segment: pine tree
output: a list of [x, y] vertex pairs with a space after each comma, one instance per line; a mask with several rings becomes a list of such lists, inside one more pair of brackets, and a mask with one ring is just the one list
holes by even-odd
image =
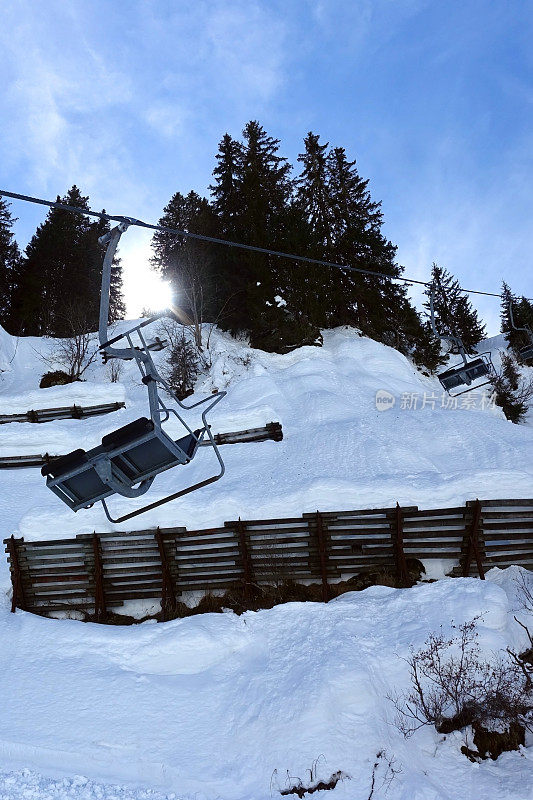
[[[305, 152], [298, 157], [304, 169], [297, 183], [297, 196], [311, 228], [312, 256], [400, 278], [403, 269], [396, 262], [396, 247], [382, 235], [383, 216], [380, 203], [373, 201], [366, 180], [359, 175], [355, 161], [349, 161], [344, 148], [338, 147], [328, 152], [326, 144], [321, 144], [317, 135], [309, 133], [305, 140]], [[432, 371], [442, 362], [439, 343], [427, 325], [422, 324], [419, 315], [409, 301], [404, 287], [385, 278], [377, 278], [352, 272], [323, 267], [309, 270], [309, 295], [315, 300], [313, 320], [323, 328], [344, 324], [357, 326], [365, 334], [399, 349], [418, 363]]]
[[[527, 298], [523, 297], [519, 299], [514, 295], [506, 282], [502, 282], [501, 305], [501, 331], [506, 334], [508, 342], [516, 357], [520, 358], [520, 352], [524, 347], [533, 343], [532, 339], [527, 330], [516, 330], [516, 328], [528, 328], [533, 332], [533, 304]], [[514, 327], [511, 323], [511, 308]], [[526, 362], [531, 363], [531, 359]]]
[[[286, 159], [279, 155], [279, 140], [269, 136], [258, 122], [250, 121], [243, 130], [243, 143], [236, 142], [227, 135], [221, 141], [214, 174], [215, 182], [211, 188], [214, 206], [221, 224], [221, 236], [260, 247], [283, 250], [291, 249], [297, 237], [299, 217], [292, 200], [294, 183], [291, 176], [291, 166]], [[319, 331], [312, 330], [300, 311], [289, 306], [284, 296], [289, 285], [291, 265], [267, 255], [229, 248], [217, 258], [221, 274], [226, 311], [222, 324], [233, 333], [244, 332], [249, 334], [252, 344], [270, 349], [283, 349], [295, 346]], [[284, 304], [279, 305], [278, 296], [282, 296]]]
[[[27, 247], [25, 257], [22, 262], [15, 300], [15, 310], [20, 323], [19, 332], [28, 335], [47, 335], [65, 337], [73, 335], [73, 327], [85, 326], [87, 330], [96, 330], [98, 326], [101, 272], [105, 248], [98, 243], [98, 236], [110, 229], [106, 221], [90, 222], [88, 218], [62, 209], [51, 209], [45, 221], [38, 228]], [[124, 312], [121, 297], [121, 273], [120, 262], [116, 258], [112, 274], [112, 288], [110, 302], [111, 320]], [[73, 186], [63, 199], [57, 198], [58, 202], [87, 209], [88, 197], [83, 196], [77, 187]]]
[[[432, 267], [431, 282], [434, 289], [434, 312], [436, 328], [441, 336], [452, 336], [460, 339], [467, 354], [475, 352], [475, 346], [485, 337], [485, 328], [471, 304], [467, 296], [462, 290], [458, 281], [445, 269], [434, 263]], [[426, 296], [431, 297], [431, 289], [429, 286], [425, 291]], [[425, 308], [429, 310], [430, 306], [429, 301], [425, 303]], [[452, 346], [452, 352], [457, 352], [457, 348]]]
[[8, 203], [0, 196], [0, 324], [12, 333], [18, 329], [17, 321], [13, 316], [13, 298], [19, 276], [21, 253], [15, 240], [12, 228], [15, 221], [10, 212]]
[[[107, 246], [99, 244], [98, 239], [111, 230], [111, 224], [109, 220], [101, 219], [91, 225], [89, 229], [87, 246], [88, 268], [87, 273], [90, 277], [90, 293], [93, 298], [93, 309], [91, 313], [91, 319], [97, 320], [99, 316], [100, 295], [103, 263]], [[109, 315], [108, 322], [112, 323], [125, 317], [126, 311], [123, 295], [123, 280], [121, 260], [119, 256], [115, 254], [112, 265], [110, 283]], [[101, 211], [105, 215], [105, 208]], [[95, 321], [94, 330], [97, 326]]]
[[320, 136], [309, 132], [304, 141], [305, 152], [298, 156], [298, 160], [303, 166], [302, 172], [296, 182], [298, 193], [298, 200], [309, 223], [316, 246], [320, 248], [320, 257], [327, 261], [332, 252], [334, 220], [328, 182], [329, 177], [328, 170], [327, 149], [330, 143], [320, 144]]
[[239, 221], [239, 215], [242, 209], [242, 201], [240, 197], [240, 183], [242, 175], [243, 155], [243, 145], [226, 133], [221, 140], [216, 158], [217, 164], [213, 172], [215, 183], [209, 187], [213, 200], [213, 207], [221, 222], [226, 235], [234, 234], [240, 228]]
[[[317, 259], [335, 261], [336, 255], [333, 245], [333, 212], [329, 191], [329, 179], [327, 161], [327, 150], [329, 143], [321, 144], [319, 135], [309, 132], [304, 141], [305, 151], [298, 156], [298, 161], [303, 165], [302, 172], [295, 182], [296, 188], [295, 206], [297, 218], [293, 229], [300, 232], [295, 241], [295, 252]], [[334, 276], [331, 269], [310, 264], [295, 265], [291, 273], [290, 289], [287, 293], [293, 295], [293, 305], [300, 304], [303, 312], [311, 322], [322, 328], [328, 327], [331, 315], [331, 287]]]
[[[216, 319], [220, 308], [219, 279], [216, 272], [216, 256], [215, 245], [197, 240], [161, 231], [154, 233], [152, 241], [153, 255], [151, 262], [165, 280], [169, 281], [173, 287], [175, 311], [181, 316], [183, 321], [190, 321], [193, 327], [197, 346], [202, 349], [202, 337], [201, 328], [203, 321]], [[159, 221], [160, 226], [178, 229], [209, 236], [218, 236], [219, 232], [218, 222], [215, 212], [206, 199], [191, 191], [186, 197], [177, 191], [172, 197]]]
[[516, 424], [523, 422], [528, 413], [530, 400], [533, 396], [533, 379], [524, 379], [521, 375], [516, 361], [510, 353], [502, 353], [501, 360], [501, 369], [491, 380], [495, 395], [495, 403], [502, 408], [507, 419]]

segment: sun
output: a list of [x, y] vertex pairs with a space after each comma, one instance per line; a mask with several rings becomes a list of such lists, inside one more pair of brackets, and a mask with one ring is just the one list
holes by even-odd
[[123, 241], [120, 254], [123, 271], [123, 291], [127, 317], [138, 318], [145, 309], [155, 313], [170, 307], [174, 299], [171, 285], [162, 279], [151, 267], [149, 261], [152, 254], [150, 243], [150, 235], [143, 231], [135, 231], [129, 242]]

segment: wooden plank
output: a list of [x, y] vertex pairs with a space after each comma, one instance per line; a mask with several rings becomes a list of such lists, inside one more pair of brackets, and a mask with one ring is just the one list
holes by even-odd
[[[369, 509], [361, 509], [342, 511], [321, 512], [325, 518], [328, 518], [328, 526], [329, 524], [329, 518], [333, 517], [358, 516], [364, 516], [382, 514], [390, 514], [394, 512], [394, 507], [379, 507], [381, 508]], [[419, 510], [417, 506], [406, 506], [404, 509], [406, 513]], [[313, 516], [313, 513], [305, 513], [302, 517], [308, 518]]]
[[[243, 524], [250, 528], [265, 527], [271, 527], [275, 525], [285, 525], [297, 523], [302, 524], [302, 517], [286, 517], [288, 518], [276, 519], [246, 520], [242, 520]], [[238, 524], [238, 520], [236, 521], [229, 521], [224, 523], [225, 527], [236, 528]]]
[[524, 554], [516, 557], [512, 555], [504, 554], [497, 555], [493, 555], [486, 558], [486, 563], [491, 565], [495, 564], [499, 566], [503, 564], [508, 565], [533, 565], [533, 556], [524, 555]]
[[438, 518], [434, 518], [426, 520], [414, 520], [406, 519], [404, 525], [406, 533], [411, 532], [415, 533], [419, 531], [426, 531], [431, 532], [434, 530], [440, 530], [444, 531], [458, 529], [464, 529], [464, 518], [454, 517], [449, 519]]
[[486, 553], [488, 557], [493, 552], [507, 551], [520, 553], [530, 551], [533, 555], [533, 541], [520, 543], [516, 542], [508, 544], [503, 543], [495, 544], [494, 543], [486, 546]]
[[48, 549], [64, 549], [75, 548], [82, 549], [76, 539], [71, 538], [69, 539], [61, 539], [42, 541], [28, 541], [24, 540], [24, 544], [23, 546], [25, 550]]
[[533, 507], [533, 499], [503, 499], [499, 500], [484, 500], [480, 501], [483, 509], [493, 507], [515, 507], [519, 508], [526, 507]]
[[417, 518], [435, 517], [458, 516], [464, 516], [465, 510], [465, 506], [456, 506], [456, 507], [432, 509], [422, 510], [424, 509], [419, 509], [416, 511], [411, 511], [405, 510], [405, 515], [406, 519]]
[[25, 571], [33, 578], [39, 577], [42, 575], [71, 575], [86, 574], [85, 566], [81, 564], [77, 566], [66, 567], [58, 566], [30, 568], [31, 569]]
[[481, 526], [484, 530], [488, 531], [525, 530], [531, 533], [533, 530], [533, 518], [528, 520], [506, 520], [487, 522], [484, 520]]
[[21, 567], [23, 564], [28, 568], [49, 567], [62, 565], [73, 566], [78, 566], [83, 563], [82, 558], [83, 558], [82, 554], [77, 554], [68, 558], [58, 557], [53, 557], [47, 558], [43, 557], [35, 558], [28, 558], [24, 555], [21, 555], [20, 560]]

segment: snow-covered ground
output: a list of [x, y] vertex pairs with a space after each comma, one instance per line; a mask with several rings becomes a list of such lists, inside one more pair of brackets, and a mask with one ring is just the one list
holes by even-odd
[[[347, 776], [325, 797], [368, 800], [375, 754], [383, 750], [401, 770], [388, 785], [386, 758], [379, 759], [374, 800], [477, 800], [482, 797], [521, 800], [532, 797], [532, 751], [507, 753], [495, 762], [473, 765], [461, 754], [458, 736], [443, 737], [426, 728], [406, 742], [393, 725], [394, 710], [386, 694], [406, 688], [408, 646], [419, 647], [431, 631], [483, 615], [478, 629], [486, 653], [524, 644], [522, 630], [513, 622], [515, 569], [490, 572], [488, 581], [450, 579], [404, 591], [378, 587], [344, 596], [326, 605], [293, 603], [258, 613], [207, 615], [167, 623], [118, 628], [9, 613], [7, 565], [0, 562], [0, 658], [3, 680], [0, 689], [0, 799], [28, 798], [154, 800], [173, 795], [177, 800], [268, 800], [287, 786], [288, 776], [304, 780], [315, 763], [318, 780], [341, 770]], [[284, 441], [224, 447], [227, 474], [218, 483], [139, 519], [142, 528], [163, 525], [210, 526], [228, 519], [282, 516], [310, 511], [403, 504], [433, 507], [479, 497], [531, 497], [533, 482], [533, 427], [511, 425], [481, 391], [451, 405], [436, 379], [423, 376], [399, 352], [357, 335], [353, 330], [326, 331], [322, 348], [304, 348], [283, 356], [255, 351], [215, 330], [211, 348], [212, 368], [197, 384], [197, 397], [216, 388], [229, 392], [212, 416], [213, 431], [237, 430], [280, 420], [284, 431]], [[120, 383], [110, 383], [106, 368], [95, 363], [82, 384], [38, 390], [39, 378], [48, 368], [41, 359], [54, 345], [50, 340], [11, 338], [0, 329], [0, 412], [22, 412], [29, 409], [126, 400], [126, 409], [102, 417], [40, 424], [16, 423], [0, 426], [0, 454], [57, 453], [96, 446], [104, 434], [147, 413], [145, 392], [133, 365], [126, 365]], [[46, 487], [38, 469], [0, 471], [0, 523], [2, 538], [14, 533], [30, 539], [56, 538], [111, 528], [99, 507], [73, 514]], [[149, 496], [152, 501], [208, 474], [214, 458], [206, 449], [188, 467], [159, 475]], [[114, 500], [117, 513], [130, 511], [132, 501]], [[499, 337], [490, 342], [495, 358], [505, 342]], [[376, 406], [377, 393], [388, 402]]]
[[[216, 388], [228, 391], [211, 416], [214, 431], [244, 429], [279, 419], [284, 427], [284, 442], [225, 446], [226, 476], [216, 484], [152, 512], [141, 521], [143, 526], [185, 525], [189, 527], [213, 526], [228, 519], [282, 516], [311, 511], [402, 504], [436, 507], [479, 497], [530, 497], [533, 484], [533, 427], [509, 424], [500, 410], [488, 407], [484, 389], [459, 399], [455, 409], [435, 378], [424, 377], [398, 351], [359, 336], [352, 330], [326, 331], [323, 348], [305, 347], [285, 355], [265, 354], [215, 331], [212, 343], [212, 369], [197, 385], [197, 396]], [[0, 454], [62, 453], [98, 445], [103, 434], [147, 413], [147, 399], [134, 364], [127, 364], [119, 384], [110, 382], [103, 365], [93, 364], [84, 383], [39, 391], [39, 377], [47, 368], [38, 355], [51, 349], [52, 341], [27, 338], [16, 341], [4, 334], [0, 343], [5, 372], [0, 374], [0, 408], [2, 413], [52, 406], [126, 400], [126, 408], [107, 416], [42, 424], [18, 423], [0, 427]], [[46, 488], [37, 468], [27, 469], [0, 473], [0, 526], [3, 537], [12, 533], [35, 539], [110, 529], [100, 506], [74, 514]], [[154, 501], [212, 473], [215, 467], [213, 453], [206, 449], [187, 467], [159, 475], [147, 497]], [[110, 502], [116, 516], [130, 510], [135, 501], [119, 499]], [[395, 403], [384, 411], [375, 404], [377, 392]], [[176, 438], [183, 432], [172, 422]]]
[[[368, 800], [373, 765], [377, 760], [375, 797], [379, 800], [526, 800], [533, 797], [533, 750], [527, 749], [502, 755], [497, 762], [470, 763], [460, 751], [461, 734], [443, 736], [426, 727], [406, 741], [394, 726], [395, 710], [387, 695], [408, 688], [408, 669], [404, 660], [411, 645], [418, 649], [432, 630], [450, 633], [452, 620], [457, 624], [481, 615], [478, 627], [483, 652], [489, 656], [508, 646], [525, 647], [525, 634], [511, 617], [516, 608], [513, 580], [519, 568], [489, 572], [489, 580], [448, 579], [405, 590], [377, 587], [344, 595], [329, 603], [291, 603], [261, 612], [210, 614], [165, 623], [122, 628], [38, 617], [25, 613], [9, 614], [6, 602], [0, 614], [0, 667], [3, 678], [0, 690], [0, 798], [145, 798], [147, 788], [185, 800], [271, 800], [299, 777], [305, 785], [315, 764], [315, 780], [327, 780], [339, 770], [346, 776], [331, 793], [317, 794], [335, 800]], [[399, 771], [388, 786], [387, 762]]]

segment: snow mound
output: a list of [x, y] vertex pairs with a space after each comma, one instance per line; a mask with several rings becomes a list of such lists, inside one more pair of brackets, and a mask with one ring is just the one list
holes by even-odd
[[[324, 332], [324, 347], [304, 347], [285, 355], [263, 353], [216, 330], [211, 334], [210, 370], [198, 380], [195, 399], [217, 389], [228, 391], [211, 416], [213, 431], [238, 430], [280, 420], [284, 431], [284, 441], [224, 447], [227, 471], [222, 481], [153, 511], [141, 520], [144, 527], [176, 525], [205, 528], [234, 518], [267, 518], [296, 515], [304, 512], [402, 504], [423, 507], [461, 504], [476, 497], [524, 497], [531, 496], [533, 427], [509, 424], [481, 390], [450, 403], [436, 379], [424, 376], [400, 353], [346, 328]], [[105, 367], [94, 362], [83, 383], [44, 391], [37, 388], [43, 369], [42, 356], [51, 354], [53, 339], [19, 339], [10, 372], [0, 375], [0, 408], [3, 413], [47, 406], [102, 403], [125, 399], [127, 409], [102, 417], [34, 425], [27, 423], [2, 426], [0, 454], [66, 453], [79, 447], [87, 449], [99, 444], [103, 435], [147, 413], [145, 390], [134, 364], [126, 364], [119, 383], [111, 383]], [[0, 517], [3, 536], [15, 533], [35, 540], [111, 528], [99, 506], [74, 515], [46, 487], [37, 469], [0, 472]], [[216, 466], [212, 453], [204, 449], [190, 466], [159, 475], [149, 495], [151, 502], [214, 473]], [[120, 498], [111, 502], [116, 515], [130, 511], [136, 502]], [[178, 437], [183, 431], [172, 421], [168, 429]], [[389, 399], [384, 407], [375, 399], [384, 393]]]
[[[331, 603], [291, 603], [261, 612], [209, 614], [159, 625], [149, 624], [126, 628], [44, 619], [20, 612], [0, 614], [0, 641], [11, 644], [0, 648], [0, 669], [9, 676], [0, 689], [0, 766], [7, 764], [13, 769], [29, 765], [55, 779], [79, 773], [87, 779], [176, 793], [177, 799], [270, 800], [288, 785], [288, 776], [306, 778], [314, 763], [318, 780], [326, 780], [339, 769], [349, 777], [339, 783], [331, 797], [346, 798], [367, 797], [377, 752], [384, 751], [401, 768], [386, 797], [476, 800], [480, 797], [525, 798], [533, 773], [530, 753], [508, 753], [496, 762], [473, 766], [460, 752], [460, 736], [441, 737], [428, 727], [406, 742], [394, 725], [394, 707], [386, 696], [408, 687], [408, 669], [403, 659], [411, 647], [420, 648], [430, 632], [480, 616], [478, 626], [481, 648], [488, 657], [504, 648], [517, 633], [511, 633], [510, 603], [504, 590], [491, 581], [450, 579], [408, 590], [377, 587], [344, 595]], [[72, 798], [83, 797], [83, 787], [68, 784]], [[27, 774], [22, 781], [40, 787], [39, 780]], [[379, 786], [385, 777], [385, 763], [377, 772]]]

